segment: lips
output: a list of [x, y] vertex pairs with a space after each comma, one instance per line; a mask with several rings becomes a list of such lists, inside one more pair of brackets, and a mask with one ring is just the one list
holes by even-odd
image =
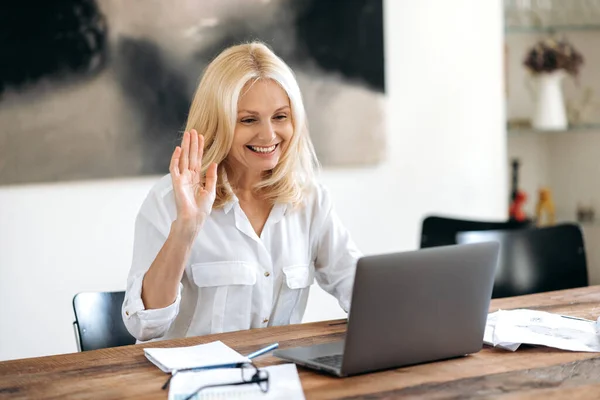
[[276, 145], [268, 146], [259, 146], [247, 145], [246, 147], [250, 150], [256, 153], [261, 154], [269, 154], [275, 151], [279, 144], [274, 144]]

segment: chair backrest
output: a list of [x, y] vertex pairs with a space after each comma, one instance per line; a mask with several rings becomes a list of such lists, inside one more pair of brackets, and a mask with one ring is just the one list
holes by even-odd
[[585, 248], [581, 229], [576, 224], [562, 224], [550, 227], [505, 231], [484, 231], [462, 232], [457, 235], [458, 243], [469, 243], [491, 241], [496, 241], [500, 243], [499, 263], [496, 271], [493, 294], [494, 298], [513, 296], [580, 287], [588, 286], [588, 275]]
[[123, 322], [121, 314], [121, 309], [124, 298], [124, 291], [119, 292], [82, 292], [74, 296], [73, 301], [73, 307], [75, 315], [75, 328], [78, 335], [79, 345], [80, 350], [83, 351], [134, 344], [136, 341], [134, 337], [129, 334]]
[[422, 221], [420, 248], [424, 248], [447, 245], [452, 245], [457, 243], [456, 234], [462, 231], [510, 230], [521, 229], [532, 226], [531, 221], [522, 222], [510, 220], [497, 222], [491, 221], [486, 221], [466, 220], [440, 216], [428, 216]]

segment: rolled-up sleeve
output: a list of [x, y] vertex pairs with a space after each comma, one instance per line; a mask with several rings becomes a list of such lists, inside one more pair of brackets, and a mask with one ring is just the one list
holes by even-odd
[[318, 238], [315, 264], [317, 281], [324, 290], [337, 298], [340, 305], [344, 311], [349, 312], [357, 261], [362, 255], [351, 237], [350, 233], [344, 226], [336, 212], [326, 190], [323, 187], [319, 207], [322, 214]]
[[125, 325], [130, 334], [140, 341], [145, 341], [162, 337], [167, 331], [178, 314], [183, 285], [180, 283], [177, 297], [173, 304], [161, 309], [146, 310], [142, 298], [142, 285], [144, 277], [166, 240], [169, 231], [165, 232], [168, 218], [161, 216], [162, 212], [157, 208], [156, 199], [148, 197], [136, 219], [135, 228], [132, 265], [129, 273], [124, 301], [122, 307], [122, 317]]

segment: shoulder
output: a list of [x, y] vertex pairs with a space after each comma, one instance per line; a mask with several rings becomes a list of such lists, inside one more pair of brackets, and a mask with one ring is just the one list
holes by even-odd
[[169, 226], [172, 221], [176, 216], [176, 211], [174, 199], [172, 182], [170, 174], [167, 174], [162, 177], [151, 187], [144, 200], [139, 211], [139, 215], [144, 217], [155, 225], [165, 227]]
[[152, 187], [149, 193], [160, 198], [164, 198], [172, 194], [173, 188], [171, 176], [170, 174], [166, 174], [159, 179]]
[[332, 222], [335, 214], [334, 209], [334, 201], [329, 189], [326, 185], [320, 182], [315, 182], [305, 194], [302, 208], [299, 210], [298, 215], [308, 233], [308, 237], [310, 238], [312, 245], [316, 245], [322, 236], [322, 234]]
[[152, 186], [147, 194], [142, 207], [142, 212], [146, 207], [155, 206], [163, 203], [173, 196], [173, 189], [172, 182], [170, 174], [168, 174], [163, 176], [156, 182]]
[[322, 182], [314, 182], [305, 189], [304, 200], [301, 207], [302, 207], [303, 211], [312, 217], [312, 219], [325, 218], [333, 207], [333, 201], [329, 189]]
[[333, 203], [332, 197], [329, 190], [326, 185], [320, 182], [315, 182], [312, 186], [311, 194], [310, 194], [309, 198], [312, 202], [313, 206], [317, 207], [321, 209], [328, 209], [332, 207]]

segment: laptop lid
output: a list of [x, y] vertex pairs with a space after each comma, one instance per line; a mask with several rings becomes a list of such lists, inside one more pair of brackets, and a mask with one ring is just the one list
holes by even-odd
[[437, 247], [408, 252], [363, 257], [358, 261], [350, 310], [341, 371], [342, 376], [450, 358], [477, 352], [482, 348], [483, 338], [492, 291], [500, 244], [493, 242], [481, 243]]

